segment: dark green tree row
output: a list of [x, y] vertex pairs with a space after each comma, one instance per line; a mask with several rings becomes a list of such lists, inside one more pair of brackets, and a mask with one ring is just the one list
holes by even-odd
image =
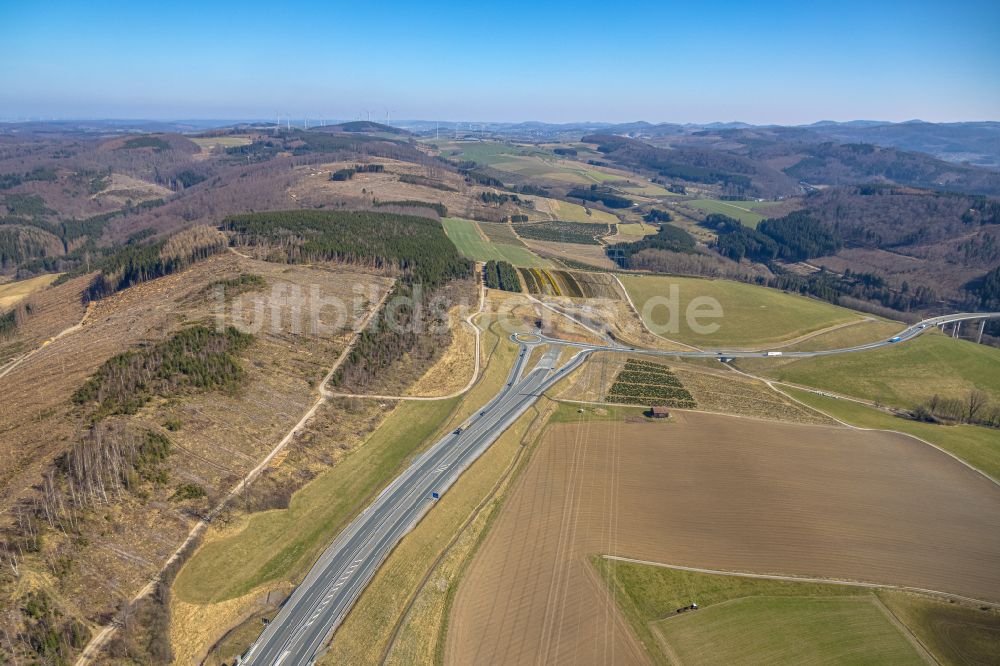
[[511, 292], [522, 292], [517, 270], [508, 262], [491, 260], [485, 263], [484, 272], [484, 283], [486, 287]]
[[471, 162], [472, 168], [460, 168], [459, 171], [465, 177], [467, 184], [478, 184], [499, 189], [505, 187], [504, 183], [497, 178], [475, 168], [475, 162]]
[[317, 210], [295, 210], [247, 214], [227, 217], [221, 227], [233, 234], [233, 242], [238, 246], [267, 246], [290, 262], [311, 261], [335, 261], [365, 265], [397, 271], [408, 281], [422, 284], [429, 290], [457, 277], [468, 277], [471, 273], [472, 263], [461, 257], [438, 220], [412, 216], [370, 212], [352, 212]]
[[511, 187], [510, 189], [520, 194], [548, 197], [550, 196], [550, 192], [546, 188], [531, 184], [525, 184], [521, 185], [516, 185]]
[[486, 204], [498, 206], [502, 205], [508, 202], [512, 202], [518, 204], [525, 204], [530, 203], [521, 199], [518, 195], [514, 194], [500, 193], [485, 191], [481, 193], [479, 198]]
[[660, 209], [652, 208], [644, 216], [644, 221], [651, 223], [663, 223], [670, 222], [672, 218], [669, 212]]
[[376, 199], [372, 202], [376, 208], [394, 206], [402, 208], [427, 208], [436, 212], [439, 217], [447, 217], [448, 213], [446, 206], [439, 202], [429, 202], [417, 200], [393, 200], [381, 201]]
[[145, 349], [128, 351], [109, 358], [88, 381], [73, 394], [73, 402], [88, 409], [92, 419], [98, 420], [108, 415], [121, 414], [135, 414], [154, 394], [168, 397], [184, 390], [206, 391], [234, 387], [245, 375], [237, 355], [248, 347], [253, 338], [230, 326], [222, 332], [202, 326], [196, 326], [179, 331], [169, 339]]
[[632, 256], [644, 250], [662, 250], [687, 253], [695, 251], [696, 244], [694, 238], [683, 229], [669, 224], [662, 224], [657, 234], [632, 242], [612, 244], [606, 248], [606, 254], [621, 267], [630, 269]]
[[600, 187], [595, 184], [590, 187], [590, 189], [576, 188], [569, 191], [567, 197], [581, 199], [587, 201], [599, 202], [612, 209], [620, 209], [632, 207], [633, 203], [630, 199], [624, 197], [605, 187]]
[[343, 181], [352, 179], [355, 174], [360, 173], [380, 173], [384, 172], [384, 165], [373, 163], [371, 164], [358, 164], [353, 167], [338, 169], [332, 173], [330, 180], [335, 181]]
[[402, 173], [397, 176], [400, 182], [422, 186], [449, 192], [458, 192], [456, 188], [443, 182], [422, 176]]

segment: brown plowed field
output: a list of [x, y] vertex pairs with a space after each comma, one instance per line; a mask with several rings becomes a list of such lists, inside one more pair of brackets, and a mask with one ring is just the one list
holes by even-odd
[[564, 664], [644, 663], [648, 662], [586, 556], [598, 553], [705, 568], [839, 578], [919, 587], [1000, 601], [1000, 487], [929, 446], [898, 434], [776, 423], [697, 413], [682, 413], [666, 423], [593, 422], [555, 425], [549, 430], [459, 587], [450, 617], [446, 654], [448, 664], [527, 663]]

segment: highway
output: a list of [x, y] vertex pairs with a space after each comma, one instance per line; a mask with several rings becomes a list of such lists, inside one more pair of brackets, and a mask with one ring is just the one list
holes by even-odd
[[996, 318], [1000, 318], [1000, 312], [995, 313], [959, 313], [926, 319], [912, 325], [890, 338], [860, 345], [829, 350], [803, 351], [780, 351], [776, 353], [758, 350], [697, 350], [693, 351], [645, 349], [614, 344], [604, 345], [562, 340], [535, 333], [512, 336], [516, 342], [544, 343], [565, 346], [569, 346], [591, 351], [634, 352], [651, 355], [692, 358], [737, 358], [758, 357], [771, 355], [783, 357], [800, 358], [824, 356], [867, 351], [905, 342], [935, 326], [963, 321]]
[[[765, 351], [669, 351], [563, 341], [538, 334], [516, 334], [510, 337], [520, 345], [520, 352], [502, 391], [463, 424], [462, 430], [446, 434], [423, 453], [383, 491], [354, 521], [337, 536], [239, 663], [257, 666], [299, 666], [313, 663], [331, 634], [335, 631], [391, 551], [433, 505], [457, 479], [512, 423], [533, 405], [540, 395], [581, 365], [594, 352], [631, 352], [678, 357], [760, 357]], [[928, 319], [913, 325], [889, 339], [858, 346], [834, 350], [782, 353], [782, 357], [807, 357], [864, 351], [906, 342], [935, 325], [973, 319], [1000, 317], [1000, 313], [964, 313]], [[531, 350], [542, 343], [550, 345], [534, 368], [526, 369]], [[561, 348], [569, 346], [581, 349], [558, 370], [555, 366]]]
[[312, 663], [329, 635], [341, 622], [383, 562], [402, 537], [414, 527], [436, 500], [434, 494], [443, 495], [460, 475], [520, 416], [534, 404], [540, 394], [579, 365], [589, 352], [580, 352], [565, 367], [553, 372], [560, 348], [554, 347], [545, 352], [535, 367], [525, 373], [531, 346], [522, 344], [520, 354], [502, 391], [476, 414], [468, 419], [463, 431], [448, 433], [420, 456], [398, 477], [329, 546], [255, 643], [244, 655], [242, 664], [291, 666]]

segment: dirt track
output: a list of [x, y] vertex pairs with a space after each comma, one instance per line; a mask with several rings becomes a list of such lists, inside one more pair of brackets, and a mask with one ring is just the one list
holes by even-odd
[[451, 664], [515, 663], [578, 664], [644, 663], [646, 659], [586, 559], [587, 554], [602, 553], [682, 565], [730, 570], [836, 578], [919, 587], [1000, 601], [1000, 487], [930, 447], [902, 435], [775, 423], [697, 413], [684, 413], [673, 423], [602, 423], [561, 425], [551, 428], [468, 571], [455, 597], [447, 639], [446, 661]]

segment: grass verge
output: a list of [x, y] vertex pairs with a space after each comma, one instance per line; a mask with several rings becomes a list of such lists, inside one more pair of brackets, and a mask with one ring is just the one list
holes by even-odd
[[[321, 660], [320, 664], [355, 663], [378, 663], [411, 602], [415, 612], [401, 628], [397, 642], [390, 654], [395, 663], [415, 663], [438, 650], [438, 628], [445, 617], [448, 582], [436, 593], [432, 590], [423, 599], [415, 598], [425, 579], [452, 539], [469, 520], [485, 498], [489, 497], [522, 448], [522, 441], [537, 413], [533, 408], [503, 434], [460, 478], [411, 533], [406, 536], [381, 568], [336, 633], [329, 650]], [[448, 427], [467, 417], [493, 396], [505, 380], [517, 347], [491, 331], [495, 343], [494, 359], [481, 381], [465, 399]], [[440, 587], [436, 581], [431, 581], [431, 587]]]
[[491, 398], [502, 387], [518, 347], [491, 328], [483, 333], [483, 348], [488, 360], [480, 380], [468, 394], [447, 400], [404, 402], [398, 405], [368, 439], [333, 468], [319, 476], [294, 494], [287, 509], [251, 514], [241, 532], [205, 543], [181, 571], [172, 588], [179, 600], [193, 603], [215, 603], [243, 595], [262, 584], [279, 580], [294, 581], [301, 577], [330, 541], [364, 506], [375, 492], [386, 484], [438, 433], [453, 428]]
[[[644, 275], [620, 275], [621, 280], [638, 311], [648, 319], [647, 325], [669, 328], [661, 334], [669, 339], [700, 347], [745, 347], [754, 348], [796, 338], [840, 323], [861, 319], [863, 314], [820, 301], [764, 287], [723, 280]], [[688, 321], [689, 308], [697, 313], [699, 303], [710, 303], [712, 298], [721, 308], [721, 317], [699, 317], [694, 323], [706, 326], [718, 326], [712, 332], [698, 333]], [[644, 313], [644, 309], [656, 298], [677, 303], [673, 313], [668, 306], [660, 305]]]
[[765, 359], [740, 360], [737, 364], [742, 368], [775, 379], [817, 388], [904, 408], [911, 408], [937, 394], [944, 398], [964, 398], [971, 390], [978, 389], [988, 393], [994, 403], [1000, 402], [1000, 349], [951, 338], [936, 331], [931, 331], [909, 341], [871, 351], [829, 356], [782, 360], [768, 364]]
[[287, 509], [253, 514], [239, 533], [206, 543], [181, 570], [172, 590], [180, 600], [195, 603], [213, 603], [243, 595], [264, 583], [296, 579], [302, 575], [328, 544], [330, 539], [360, 511], [372, 493], [389, 481], [436, 431], [459, 402], [455, 399], [427, 402], [408, 402], [400, 404], [366, 442], [329, 471], [319, 476], [294, 494]]

